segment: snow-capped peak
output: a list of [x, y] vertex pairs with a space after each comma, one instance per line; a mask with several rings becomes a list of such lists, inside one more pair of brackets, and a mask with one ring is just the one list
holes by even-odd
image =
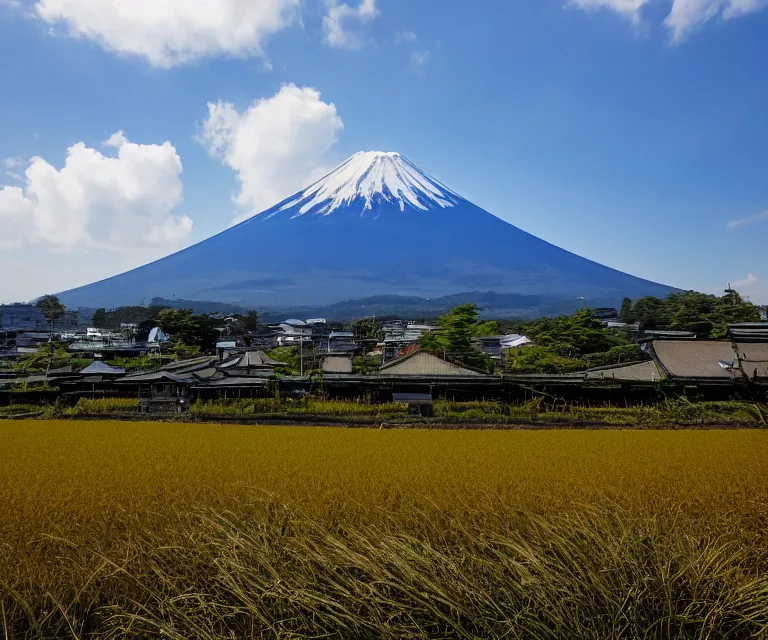
[[326, 176], [299, 194], [281, 209], [286, 209], [301, 203], [299, 215], [312, 211], [326, 215], [359, 199], [364, 200], [363, 211], [372, 209], [373, 202], [381, 200], [398, 203], [401, 210], [408, 206], [421, 210], [451, 207], [461, 198], [441, 183], [430, 177], [411, 161], [393, 152], [357, 152]]

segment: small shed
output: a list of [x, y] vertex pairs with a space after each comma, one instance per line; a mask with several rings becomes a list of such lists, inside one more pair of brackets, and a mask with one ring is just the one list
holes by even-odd
[[397, 403], [408, 403], [408, 416], [429, 417], [433, 416], [433, 399], [431, 393], [399, 392], [393, 392], [393, 401]]
[[80, 371], [80, 374], [84, 376], [96, 375], [105, 376], [120, 376], [125, 375], [126, 371], [122, 368], [112, 366], [100, 361], [95, 361]]
[[232, 351], [237, 348], [237, 341], [219, 341], [216, 345], [216, 349], [220, 360], [223, 360], [229, 357]]
[[125, 369], [111, 366], [101, 361], [94, 361], [79, 372], [82, 377], [84, 382], [92, 383], [99, 382], [106, 380], [113, 380], [126, 374]]
[[137, 386], [140, 411], [150, 413], [182, 413], [188, 409], [188, 390], [194, 379], [191, 375], [185, 376], [179, 375], [163, 370], [153, 372], [133, 374], [122, 378], [117, 383]]

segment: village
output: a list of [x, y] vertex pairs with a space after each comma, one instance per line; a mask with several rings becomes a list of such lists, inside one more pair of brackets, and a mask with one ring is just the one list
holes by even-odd
[[3, 306], [0, 330], [0, 406], [58, 405], [71, 408], [83, 399], [134, 399], [139, 414], [186, 414], [192, 406], [279, 397], [285, 402], [313, 398], [381, 405], [390, 403], [407, 404], [410, 417], [431, 418], [435, 401], [504, 403], [518, 406], [536, 399], [548, 404], [566, 403], [581, 406], [624, 406], [652, 404], [679, 397], [697, 401], [764, 400], [768, 387], [768, 324], [767, 320], [728, 323], [723, 336], [717, 339], [700, 338], [694, 331], [643, 329], [640, 323], [621, 322], [617, 309], [591, 310], [583, 316], [609, 338], [623, 341], [614, 351], [619, 357], [595, 359], [578, 370], [551, 371], [547, 367], [533, 369], [518, 365], [537, 348], [537, 339], [518, 333], [468, 335], [464, 351], [436, 342], [444, 332], [440, 319], [428, 322], [370, 318], [346, 324], [321, 318], [289, 319], [273, 324], [246, 324], [231, 315], [205, 316], [217, 335], [212, 349], [180, 347], [174, 335], [155, 325], [142, 341], [138, 323], [121, 323], [115, 330], [91, 325], [93, 319], [61, 312], [53, 328], [40, 307], [32, 305]]

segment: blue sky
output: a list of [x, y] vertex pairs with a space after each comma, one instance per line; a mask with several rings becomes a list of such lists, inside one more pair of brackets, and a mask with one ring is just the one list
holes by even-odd
[[683, 288], [719, 292], [731, 281], [756, 302], [768, 303], [768, 260], [764, 257], [768, 223], [768, 81], [768, 12], [765, 0], [556, 0], [465, 3], [451, 0], [221, 0], [217, 2], [181, 0], [0, 0], [0, 163], [0, 301], [27, 299], [112, 275], [202, 239], [274, 203], [358, 150], [397, 150], [468, 199], [525, 230], [576, 253], [630, 273]]

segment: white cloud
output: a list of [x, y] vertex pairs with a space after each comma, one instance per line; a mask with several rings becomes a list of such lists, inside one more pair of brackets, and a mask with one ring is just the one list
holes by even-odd
[[8, 177], [12, 179], [20, 182], [24, 182], [24, 178], [19, 174], [13, 171], [6, 171], [5, 174]]
[[741, 294], [749, 299], [754, 303], [759, 304], [763, 304], [768, 303], [768, 285], [761, 279], [749, 272], [746, 278], [731, 283], [731, 286]]
[[8, 157], [2, 162], [7, 169], [12, 170], [19, 167], [23, 166], [25, 163], [24, 159], [20, 157]]
[[768, 210], [762, 212], [752, 216], [744, 218], [735, 219], [728, 222], [727, 227], [730, 229], [742, 227], [754, 224], [760, 222], [764, 221], [768, 221]]
[[198, 138], [211, 155], [236, 172], [241, 186], [236, 202], [244, 211], [237, 222], [270, 207], [321, 176], [324, 155], [336, 141], [343, 125], [334, 105], [323, 102], [318, 91], [312, 88], [300, 88], [293, 84], [286, 84], [273, 97], [257, 100], [241, 113], [231, 104], [220, 101], [208, 104], [209, 115]]
[[430, 51], [426, 50], [416, 51], [411, 54], [409, 61], [410, 69], [417, 73], [423, 72], [431, 56]]
[[376, 7], [376, 0], [361, 0], [359, 5], [355, 8], [346, 3], [338, 4], [337, 0], [328, 0], [328, 13], [323, 20], [323, 25], [326, 43], [332, 47], [355, 49], [362, 47], [362, 40], [359, 34], [345, 28], [346, 23], [355, 22], [359, 23], [371, 21], [377, 17], [379, 13]]
[[34, 6], [34, 14], [51, 26], [60, 27], [71, 37], [88, 39], [111, 51], [141, 56], [153, 65], [165, 68], [213, 55], [263, 55], [265, 43], [269, 36], [293, 24], [299, 15], [300, 0], [38, 0]]
[[768, 0], [674, 0], [671, 12], [665, 20], [665, 25], [669, 31], [673, 42], [680, 43], [685, 37], [708, 21], [720, 17], [725, 20], [736, 18], [751, 13], [759, 11], [768, 5]]
[[418, 40], [416, 33], [412, 30], [406, 30], [402, 31], [397, 31], [395, 34], [395, 44], [412, 44], [417, 42]]
[[731, 286], [737, 289], [748, 289], [755, 286], [759, 283], [759, 279], [750, 272], [745, 279], [737, 281], [732, 282]]
[[[707, 22], [718, 17], [728, 20], [759, 11], [768, 6], [768, 0], [671, 0], [672, 7], [664, 23], [670, 34], [672, 42], [679, 43], [690, 33]], [[641, 22], [643, 8], [652, 4], [652, 0], [569, 0], [567, 4], [586, 10], [608, 9], [620, 14], [636, 25]]]
[[181, 161], [174, 148], [168, 141], [161, 145], [142, 145], [129, 142], [122, 132], [117, 132], [104, 145], [116, 149], [116, 157], [106, 156], [81, 142], [69, 147], [63, 169], [58, 170], [41, 157], [32, 158], [26, 170], [23, 187], [7, 186], [0, 188], [0, 219], [3, 232], [0, 244], [5, 249], [28, 243], [41, 245], [58, 252], [95, 249], [126, 253], [146, 247], [157, 247], [166, 250], [178, 247], [189, 235], [193, 222], [185, 216], [172, 214], [182, 200]]
[[5, 186], [0, 189], [0, 228], [2, 232], [0, 236], [0, 249], [8, 249], [21, 247], [32, 228], [31, 210], [32, 206], [30, 201], [25, 198], [23, 191], [20, 187]]
[[650, 0], [570, 0], [569, 4], [576, 7], [586, 10], [591, 11], [602, 9], [608, 9], [616, 12], [635, 23], [639, 22], [641, 18], [641, 11], [644, 6], [648, 4]]

